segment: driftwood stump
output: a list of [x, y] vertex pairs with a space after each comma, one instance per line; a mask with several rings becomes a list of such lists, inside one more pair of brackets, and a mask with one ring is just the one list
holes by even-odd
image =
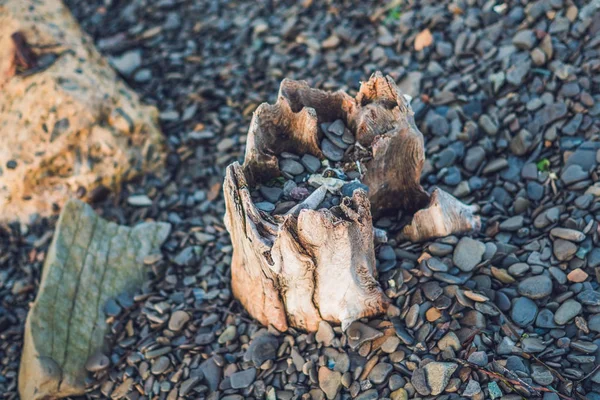
[[[415, 125], [412, 109], [391, 78], [375, 73], [361, 88], [355, 99], [342, 91], [332, 93], [310, 88], [306, 82], [284, 80], [281, 85], [277, 103], [273, 105], [263, 104], [255, 111], [249, 130], [244, 164], [234, 163], [227, 168], [224, 186], [226, 205], [225, 223], [233, 242], [232, 279], [233, 293], [253, 317], [284, 332], [289, 326], [315, 332], [321, 320], [342, 324], [343, 330], [355, 319], [376, 315], [385, 311], [389, 302], [378, 284], [374, 248], [374, 234], [371, 212], [377, 216], [400, 210], [414, 217], [402, 234], [414, 242], [479, 228], [479, 218], [473, 215], [474, 207], [466, 206], [438, 188], [430, 195], [420, 185], [420, 174], [425, 160], [423, 136]], [[268, 215], [258, 210], [251, 197], [251, 189], [280, 175], [278, 156], [285, 151], [325, 158], [319, 146], [321, 136], [320, 123], [343, 120], [356, 138], [355, 146], [368, 150], [371, 155], [361, 167], [361, 182], [368, 186], [368, 194], [362, 190], [355, 190], [351, 197], [344, 197], [340, 205], [330, 209], [314, 209], [320, 200], [311, 206], [310, 198], [297, 208], [283, 215]], [[323, 187], [313, 193], [316, 198]]]

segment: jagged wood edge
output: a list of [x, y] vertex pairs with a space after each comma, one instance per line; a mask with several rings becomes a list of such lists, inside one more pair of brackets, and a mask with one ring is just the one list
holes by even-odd
[[227, 168], [224, 188], [226, 204], [225, 224], [231, 236], [234, 249], [232, 264], [232, 290], [234, 295], [255, 318], [265, 325], [271, 324], [281, 332], [292, 326], [309, 331], [317, 331], [319, 321], [324, 319], [345, 326], [359, 318], [376, 315], [385, 311], [388, 301], [377, 282], [374, 255], [372, 222], [366, 193], [358, 190], [351, 199], [346, 198], [340, 207], [342, 213], [335, 215], [329, 210], [302, 210], [298, 216], [287, 215], [280, 224], [269, 221], [261, 215], [253, 203], [243, 169], [237, 162]]

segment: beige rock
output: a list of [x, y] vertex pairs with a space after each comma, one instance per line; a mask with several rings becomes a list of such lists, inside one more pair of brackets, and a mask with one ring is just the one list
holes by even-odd
[[[164, 160], [164, 141], [157, 124], [157, 112], [155, 108], [141, 105], [138, 96], [121, 81], [94, 47], [92, 39], [85, 35], [60, 0], [39, 0], [33, 5], [30, 1], [7, 0], [0, 2], [0, 150], [0, 220], [23, 219], [34, 213], [45, 215], [52, 214], [55, 205], [62, 206], [80, 187], [86, 189], [88, 194], [100, 185], [116, 190], [120, 184], [146, 171], [160, 169]], [[19, 73], [15, 69], [15, 45], [11, 36], [19, 31], [34, 48], [39, 60], [37, 67]]]
[[579, 283], [583, 282], [587, 279], [589, 275], [584, 271], [580, 268], [577, 268], [569, 273], [566, 278], [571, 282]]
[[86, 365], [86, 361], [103, 350], [103, 341], [107, 326], [104, 308], [107, 301], [125, 293], [133, 294], [146, 279], [146, 267], [143, 262], [145, 256], [157, 252], [170, 231], [170, 224], [147, 222], [131, 228], [119, 225], [99, 218], [90, 206], [78, 200], [71, 200], [65, 205], [58, 222], [54, 236], [45, 261], [39, 291], [28, 315], [25, 327], [24, 345], [19, 374], [19, 391], [22, 399], [35, 400], [80, 395], [85, 392]]
[[446, 387], [452, 375], [458, 366], [456, 364], [444, 362], [431, 362], [424, 367], [425, 373], [427, 378], [427, 382], [431, 389], [431, 395], [436, 396], [442, 393]]

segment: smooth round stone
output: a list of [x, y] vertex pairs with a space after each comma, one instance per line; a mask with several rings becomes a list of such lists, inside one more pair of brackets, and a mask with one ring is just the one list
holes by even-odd
[[378, 262], [377, 266], [377, 270], [381, 273], [387, 272], [393, 269], [397, 266], [397, 260], [386, 260], [384, 261]]
[[502, 222], [499, 226], [500, 230], [511, 232], [516, 231], [523, 227], [524, 219], [522, 216], [516, 216], [508, 219]]
[[437, 159], [435, 162], [435, 166], [438, 170], [442, 168], [447, 167], [453, 164], [456, 158], [456, 154], [454, 150], [451, 148], [447, 148], [438, 153], [437, 155]]
[[509, 356], [506, 361], [506, 365], [505, 367], [510, 370], [515, 372], [517, 371], [522, 372], [529, 375], [529, 371], [522, 358], [518, 356], [514, 355], [513, 356]]
[[469, 356], [468, 361], [479, 366], [485, 367], [488, 363], [488, 356], [486, 352], [484, 351], [478, 351], [474, 352]]
[[237, 329], [235, 325], [229, 325], [218, 338], [218, 343], [223, 344], [224, 344], [232, 340], [236, 337], [237, 333]]
[[406, 381], [402, 376], [397, 374], [394, 374], [390, 377], [388, 385], [390, 389], [390, 390], [394, 391], [403, 387], [406, 385]]
[[300, 161], [303, 165], [309, 172], [314, 173], [320, 169], [321, 167], [321, 162], [318, 158], [314, 156], [309, 154], [304, 154], [306, 155], [303, 155]]
[[562, 239], [558, 239], [553, 242], [553, 252], [556, 258], [560, 261], [568, 261], [574, 256], [578, 249], [577, 245], [569, 241]]
[[537, 38], [535, 32], [531, 30], [521, 30], [516, 33], [513, 37], [512, 42], [518, 49], [524, 50], [528, 50], [532, 48], [537, 42]]
[[426, 379], [425, 370], [421, 368], [417, 368], [413, 373], [411, 378], [411, 382], [414, 388], [419, 394], [423, 396], [427, 396], [431, 394], [431, 390], [428, 384]]
[[256, 337], [251, 340], [244, 356], [244, 361], [252, 361], [255, 367], [260, 367], [265, 362], [269, 360], [275, 360], [279, 343], [276, 337], [270, 334], [263, 334], [263, 335]]
[[528, 338], [524, 338], [521, 342], [521, 346], [524, 351], [528, 353], [538, 353], [543, 351], [546, 349], [546, 345], [544, 343], [542, 339], [534, 337], [526, 337]]
[[542, 199], [544, 195], [544, 186], [536, 182], [531, 181], [527, 183], [527, 194], [528, 198], [534, 201], [538, 201]]
[[342, 136], [346, 128], [346, 127], [342, 120], [338, 119], [329, 125], [325, 130], [323, 131], [332, 133], [338, 136]]
[[[403, 387], [392, 392], [390, 395], [391, 400], [409, 400], [408, 393]], [[599, 398], [600, 400], [600, 395]]]
[[187, 312], [180, 310], [174, 312], [171, 316], [169, 320], [168, 326], [171, 331], [177, 332], [181, 330], [189, 320], [191, 316]]
[[586, 281], [589, 275], [584, 271], [580, 268], [577, 268], [569, 273], [566, 278], [571, 282], [580, 283]]
[[508, 272], [513, 276], [515, 277], [519, 277], [524, 275], [530, 270], [530, 266], [528, 264], [524, 263], [515, 263], [508, 268]]
[[581, 292], [580, 292], [577, 297], [578, 300], [585, 305], [594, 306], [599, 306], [600, 304], [600, 293], [596, 291], [592, 290], [585, 290]]
[[391, 336], [386, 339], [386, 341], [382, 344], [381, 348], [383, 352], [390, 354], [395, 352], [397, 348], [400, 343], [400, 339], [395, 336]]
[[336, 146], [328, 139], [324, 138], [321, 143], [321, 149], [325, 157], [333, 161], [342, 161], [344, 154], [344, 150]]
[[575, 205], [580, 209], [584, 210], [588, 208], [593, 202], [595, 197], [591, 194], [587, 194], [585, 195], [579, 196], [575, 201]]
[[370, 371], [368, 378], [372, 383], [377, 384], [381, 384], [386, 380], [393, 369], [392, 365], [388, 363], [379, 363]]
[[353, 133], [348, 129], [345, 129], [344, 133], [342, 136], [342, 140], [346, 145], [350, 145], [355, 143], [355, 137]]
[[341, 149], [345, 149], [349, 147], [349, 144], [348, 144], [342, 140], [342, 137], [331, 133], [331, 132], [327, 131], [323, 132], [325, 133], [326, 138], [330, 140], [335, 146], [340, 148]]
[[279, 162], [279, 167], [281, 171], [281, 172], [285, 172], [291, 175], [299, 175], [303, 173], [305, 169], [303, 165], [299, 162], [295, 160], [285, 158], [287, 159], [280, 159]]
[[576, 230], [567, 228], [556, 227], [551, 230], [550, 233], [554, 237], [562, 239], [573, 242], [582, 242], [586, 238], [585, 234]]
[[452, 304], [452, 300], [448, 297], [444, 295], [443, 295], [439, 297], [434, 301], [434, 306], [439, 310], [444, 310], [449, 308]]
[[455, 350], [455, 351], [459, 351], [461, 347], [461, 343], [459, 339], [455, 333], [451, 331], [450, 331], [438, 341], [437, 345], [439, 349], [443, 351], [444, 350], [448, 348], [451, 348]]
[[245, 388], [251, 385], [254, 381], [256, 377], [256, 368], [250, 368], [246, 370], [233, 373], [230, 377], [230, 381], [232, 389], [238, 389]]
[[566, 284], [567, 280], [567, 275], [560, 269], [556, 267], [552, 266], [548, 269], [550, 274], [558, 283], [562, 285]]
[[544, 367], [540, 365], [532, 365], [532, 371], [531, 376], [534, 381], [539, 384], [545, 386], [551, 385], [554, 379], [553, 376], [549, 370]]
[[468, 290], [466, 290], [465, 292], [464, 290], [464, 295], [468, 298], [476, 302], [485, 302], [489, 301], [489, 298], [479, 293]]
[[485, 329], [486, 325], [486, 318], [484, 314], [476, 310], [471, 310], [466, 312], [463, 318], [458, 321], [465, 326], [476, 327], [481, 329]]
[[318, 378], [319, 386], [323, 391], [326, 395], [328, 399], [334, 399], [341, 387], [342, 374], [336, 371], [332, 371], [326, 367], [320, 367], [318, 373]]
[[488, 303], [479, 302], [475, 302], [475, 309], [480, 312], [487, 315], [492, 316], [498, 316], [499, 314], [498, 310], [495, 307]]
[[165, 356], [161, 356], [156, 360], [152, 366], [151, 370], [152, 374], [156, 375], [160, 375], [168, 369], [170, 365], [170, 360], [169, 358]]
[[418, 304], [414, 304], [409, 310], [405, 318], [406, 325], [409, 329], [415, 326], [418, 320], [419, 314], [419, 306]]
[[335, 334], [332, 327], [328, 322], [324, 321], [320, 321], [318, 329], [314, 339], [319, 343], [323, 343], [325, 347], [331, 345], [331, 341], [335, 338]]
[[453, 250], [453, 246], [447, 244], [436, 242], [435, 242], [431, 244], [428, 248], [432, 255], [440, 257], [440, 256], [444, 256], [450, 254]]
[[260, 210], [269, 213], [275, 210], [275, 204], [272, 204], [274, 203], [263, 201], [265, 202], [259, 202], [254, 205]]
[[437, 282], [429, 281], [431, 282], [427, 282], [422, 286], [423, 294], [424, 292], [426, 298], [431, 301], [435, 301], [437, 298], [443, 294], [443, 290]]
[[581, 313], [582, 309], [582, 305], [574, 299], [567, 300], [556, 310], [554, 318], [555, 323], [559, 325], [564, 325], [568, 323], [572, 319]]
[[149, 69], [141, 69], [136, 72], [134, 76], [134, 80], [139, 83], [149, 82], [152, 78], [152, 71]]
[[480, 393], [481, 393], [481, 388], [479, 382], [476, 381], [472, 379], [470, 379], [463, 393], [463, 396], [468, 397], [472, 397]]
[[590, 354], [595, 353], [598, 349], [598, 345], [592, 342], [580, 340], [575, 340], [570, 343], [570, 347], [578, 351], [583, 353]]
[[530, 325], [534, 321], [536, 317], [538, 312], [538, 308], [536, 304], [531, 299], [524, 297], [519, 297], [514, 303], [512, 308], [511, 315], [513, 322], [522, 327], [526, 327]]
[[540, 276], [533, 276], [525, 279], [520, 282], [518, 286], [518, 292], [523, 296], [525, 296], [531, 299], [540, 299], [550, 295], [552, 291], [552, 282], [550, 278], [544, 275]]
[[460, 238], [453, 255], [453, 262], [459, 269], [465, 272], [471, 272], [481, 261], [486, 249], [485, 244], [476, 240], [466, 237]]
[[[487, 275], [476, 275], [470, 280], [476, 284], [475, 287], [477, 290], [484, 291], [488, 290], [492, 288], [492, 282], [491, 278]], [[487, 294], [485, 295], [489, 297], [489, 294], [485, 293]]]
[[276, 187], [261, 186], [259, 190], [260, 193], [268, 202], [275, 203], [280, 199], [283, 193], [283, 189]]
[[110, 362], [109, 358], [105, 355], [99, 352], [94, 353], [87, 361], [85, 365], [86, 370], [90, 372], [97, 372], [105, 369], [109, 366]]
[[506, 294], [502, 292], [498, 291], [499, 292], [496, 292], [495, 300], [495, 304], [499, 307], [499, 309], [503, 311], [507, 311], [510, 310], [511, 304], [510, 300]]
[[554, 314], [551, 310], [547, 309], [542, 309], [539, 313], [536, 319], [535, 325], [538, 327], [547, 329], [551, 329], [556, 328], [556, 324], [554, 322]]
[[433, 271], [436, 272], [447, 272], [448, 270], [448, 266], [436, 258], [431, 258], [426, 261], [427, 266]]
[[117, 316], [121, 313], [122, 309], [114, 299], [108, 299], [106, 303], [104, 309], [106, 315], [111, 316]]

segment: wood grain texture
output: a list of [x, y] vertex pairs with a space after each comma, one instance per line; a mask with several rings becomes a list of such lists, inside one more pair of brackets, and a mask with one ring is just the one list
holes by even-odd
[[[378, 284], [375, 264], [372, 214], [381, 215], [400, 210], [415, 217], [404, 233], [412, 240], [423, 240], [434, 237], [470, 231], [479, 227], [479, 218], [473, 215], [474, 208], [466, 206], [438, 188], [431, 197], [420, 185], [420, 177], [425, 157], [423, 136], [414, 123], [412, 109], [391, 78], [376, 72], [360, 89], [355, 99], [343, 92], [329, 92], [310, 88], [306, 82], [286, 80], [281, 83], [277, 104], [263, 104], [255, 111], [250, 125], [244, 164], [234, 163], [227, 168], [224, 186], [226, 206], [225, 223], [233, 242], [232, 279], [233, 294], [256, 319], [281, 331], [292, 327], [315, 332], [321, 320], [342, 324], [344, 329], [354, 320], [383, 313], [389, 302]], [[250, 195], [251, 189], [280, 175], [277, 156], [283, 152], [312, 155], [321, 158], [319, 124], [340, 119], [355, 133], [358, 144], [371, 151], [372, 156], [365, 164], [362, 180], [369, 188], [369, 193], [357, 189], [351, 197], [344, 197], [340, 205], [332, 209], [304, 209], [282, 216], [269, 216], [258, 211]]]

